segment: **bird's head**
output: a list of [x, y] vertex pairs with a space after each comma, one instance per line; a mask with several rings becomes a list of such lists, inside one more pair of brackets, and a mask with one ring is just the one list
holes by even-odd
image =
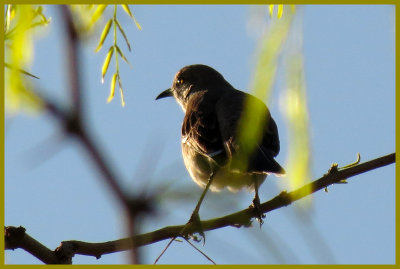
[[197, 64], [183, 67], [182, 69], [177, 72], [172, 83], [172, 87], [164, 91], [157, 96], [156, 100], [166, 97], [173, 96], [181, 106], [184, 111], [186, 111], [186, 107], [190, 100], [200, 92], [207, 93], [207, 98], [212, 99], [217, 99], [227, 87], [231, 87], [229, 83], [224, 78], [222, 75], [212, 68], [205, 65]]

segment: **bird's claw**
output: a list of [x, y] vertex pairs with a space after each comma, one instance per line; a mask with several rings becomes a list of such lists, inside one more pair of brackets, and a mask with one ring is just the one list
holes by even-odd
[[256, 219], [259, 223], [261, 229], [261, 227], [264, 222], [264, 220], [263, 220], [266, 216], [262, 211], [261, 209], [260, 202], [258, 197], [255, 197], [253, 200], [252, 204], [248, 207], [255, 209], [254, 210], [256, 213]]
[[199, 234], [201, 238], [200, 238], [194, 234], [187, 234], [186, 237], [192, 239], [197, 242], [199, 242], [203, 241], [203, 246], [205, 245], [205, 241], [206, 237], [202, 226], [201, 223], [200, 217], [198, 213], [199, 212], [193, 212], [187, 224], [188, 225], [190, 224], [194, 226], [194, 230]]

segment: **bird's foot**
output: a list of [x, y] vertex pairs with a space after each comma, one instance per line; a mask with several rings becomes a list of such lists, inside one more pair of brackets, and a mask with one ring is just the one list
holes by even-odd
[[252, 204], [248, 207], [255, 209], [254, 210], [256, 213], [256, 219], [259, 223], [261, 229], [261, 227], [264, 222], [263, 218], [264, 219], [266, 215], [262, 212], [260, 204], [260, 200], [259, 199], [257, 195], [253, 200]]
[[[183, 232], [183, 236], [188, 239], [192, 239], [197, 242], [199, 242], [203, 241], [203, 247], [205, 244], [205, 239], [206, 239], [204, 231], [202, 226], [201, 223], [200, 217], [197, 211], [193, 211], [193, 212], [188, 222], [186, 223], [185, 228], [189, 225], [193, 225], [193, 228], [189, 229], [197, 232], [193, 233], [187, 233]], [[198, 233], [200, 235], [200, 239], [196, 234], [194, 233]]]

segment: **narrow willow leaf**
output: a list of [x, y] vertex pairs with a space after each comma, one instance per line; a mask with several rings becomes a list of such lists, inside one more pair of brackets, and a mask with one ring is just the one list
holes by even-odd
[[274, 5], [272, 4], [270, 4], [269, 7], [269, 12], [270, 18], [272, 18], [274, 9]]
[[103, 46], [105, 40], [109, 33], [112, 23], [112, 19], [110, 19], [106, 24], [103, 30], [101, 35], [100, 40], [96, 49], [95, 48], [95, 52], [97, 52], [102, 48], [102, 44]]
[[131, 17], [133, 17], [133, 16], [128, 5], [124, 4], [121, 5], [125, 12]]
[[[18, 71], [24, 74], [32, 77], [37, 79], [41, 79], [40, 78], [28, 72], [21, 69], [17, 68]], [[5, 67], [11, 69], [12, 69], [14, 68], [10, 65], [6, 63], [4, 63]]]
[[108, 69], [110, 61], [114, 52], [114, 47], [112, 46], [110, 47], [104, 62], [102, 68], [102, 83], [104, 83], [104, 77]]
[[142, 28], [141, 26], [131, 12], [128, 5], [124, 4], [125, 5], [121, 5], [125, 12], [133, 19], [136, 26], [140, 31]]
[[119, 29], [125, 40], [128, 47], [128, 50], [131, 51], [131, 47], [128, 39], [125, 33], [118, 20], [116, 18], [115, 22], [117, 25]]
[[122, 107], [125, 107], [125, 103], [123, 90], [124, 89], [120, 88], [121, 99], [121, 103]]
[[110, 90], [110, 94], [107, 100], [108, 104], [113, 99], [115, 92], [116, 80], [118, 75], [119, 74], [115, 73], [112, 78], [111, 81]]
[[281, 4], [279, 5], [278, 6], [277, 17], [280, 18], [282, 17], [283, 11], [283, 5]]
[[121, 97], [121, 104], [124, 108], [125, 104], [125, 103], [123, 91], [122, 85], [119, 75], [118, 77], [118, 81]]
[[11, 9], [12, 5], [8, 4], [10, 5], [7, 5], [6, 14], [5, 28], [5, 32], [6, 32], [10, 29], [9, 28], [11, 21]]
[[89, 24], [89, 28], [93, 28], [92, 27], [97, 21], [101, 16], [106, 8], [108, 6], [106, 5], [98, 5], [97, 8], [94, 13]]
[[115, 46], [118, 53], [126, 63], [130, 65], [129, 61], [127, 59], [120, 49], [116, 44]]

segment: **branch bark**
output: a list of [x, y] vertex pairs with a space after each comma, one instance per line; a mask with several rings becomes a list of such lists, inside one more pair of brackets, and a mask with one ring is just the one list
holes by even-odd
[[[187, 234], [183, 235], [179, 234], [186, 225], [168, 226], [155, 231], [113, 241], [97, 243], [92, 243], [74, 240], [61, 242], [61, 245], [53, 252], [25, 233], [25, 229], [21, 227], [17, 228], [11, 226], [5, 227], [5, 249], [11, 249], [22, 248], [45, 263], [72, 263], [72, 258], [75, 254], [93, 256], [99, 259], [102, 255], [106, 254], [128, 250], [134, 246], [137, 247], [151, 244], [163, 240], [180, 236], [186, 236], [198, 232], [198, 226], [188, 224], [186, 228]], [[265, 213], [275, 210], [288, 205], [308, 195], [353, 176], [373, 170], [390, 164], [395, 163], [395, 153], [359, 164], [355, 164], [341, 169], [333, 165], [326, 175], [302, 187], [291, 192], [284, 191], [272, 199], [261, 204], [261, 210]], [[249, 228], [252, 219], [258, 215], [253, 208], [248, 208], [232, 214], [208, 220], [202, 221], [201, 224], [203, 231], [207, 231], [221, 228], [229, 226], [240, 227], [244, 226]]]

